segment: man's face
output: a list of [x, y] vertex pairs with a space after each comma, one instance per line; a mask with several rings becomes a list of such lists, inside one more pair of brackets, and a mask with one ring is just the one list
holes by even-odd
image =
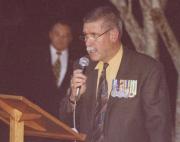
[[70, 29], [67, 25], [63, 25], [63, 24], [58, 23], [54, 25], [52, 29], [49, 33], [49, 37], [53, 46], [59, 51], [61, 51], [69, 47], [69, 45], [72, 39], [72, 37]]
[[114, 50], [113, 46], [113, 42], [111, 38], [111, 32], [113, 29], [103, 25], [104, 21], [102, 19], [92, 22], [88, 22], [84, 24], [83, 31], [85, 38], [85, 42], [89, 56], [90, 56], [91, 60], [96, 61], [100, 61], [107, 62], [112, 58], [114, 51], [112, 50]]

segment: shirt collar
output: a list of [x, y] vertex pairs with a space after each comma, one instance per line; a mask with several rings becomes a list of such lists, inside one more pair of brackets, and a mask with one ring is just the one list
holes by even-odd
[[[122, 57], [123, 51], [122, 44], [118, 51], [115, 55], [116, 56], [112, 56], [114, 57], [108, 62], [109, 66], [107, 67], [110, 67], [114, 65], [114, 63], [116, 63], [119, 59], [119, 57]], [[102, 69], [103, 68], [103, 64], [105, 64], [101, 61], [99, 61], [95, 67], [96, 70]]]
[[[50, 49], [51, 55], [55, 55], [57, 52], [57, 51], [53, 45], [51, 43], [50, 45]], [[61, 55], [67, 54], [68, 50], [67, 48], [61, 51]]]

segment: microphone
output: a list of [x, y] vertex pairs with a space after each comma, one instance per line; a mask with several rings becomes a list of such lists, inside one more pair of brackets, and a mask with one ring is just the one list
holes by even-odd
[[[77, 132], [78, 132], [76, 128], [76, 102], [80, 97], [80, 92], [81, 86], [79, 86], [78, 88], [77, 86], [76, 92], [75, 101], [73, 101], [74, 106], [73, 113], [73, 130]], [[86, 68], [89, 64], [89, 59], [86, 57], [81, 57], [79, 60], [79, 67], [82, 71], [83, 75], [85, 72]], [[70, 102], [71, 102], [71, 101], [69, 98]]]
[[[84, 74], [87, 66], [89, 65], [89, 59], [86, 57], [81, 57], [79, 60], [80, 69], [82, 69], [82, 73]], [[80, 94], [80, 92], [81, 86], [77, 87], [76, 94], [77, 99], [78, 98]]]

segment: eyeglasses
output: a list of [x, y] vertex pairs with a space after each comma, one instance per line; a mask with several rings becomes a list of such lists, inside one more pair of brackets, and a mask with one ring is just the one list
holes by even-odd
[[82, 35], [78, 38], [83, 41], [87, 41], [89, 39], [92, 41], [96, 41], [97, 39], [105, 34], [111, 30], [113, 29], [111, 28], [110, 28], [104, 32], [100, 34], [94, 33]]

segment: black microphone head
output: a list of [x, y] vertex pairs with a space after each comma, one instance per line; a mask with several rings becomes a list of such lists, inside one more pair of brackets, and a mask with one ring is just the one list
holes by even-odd
[[89, 65], [89, 59], [86, 57], [81, 57], [79, 60], [79, 65], [83, 68]]

